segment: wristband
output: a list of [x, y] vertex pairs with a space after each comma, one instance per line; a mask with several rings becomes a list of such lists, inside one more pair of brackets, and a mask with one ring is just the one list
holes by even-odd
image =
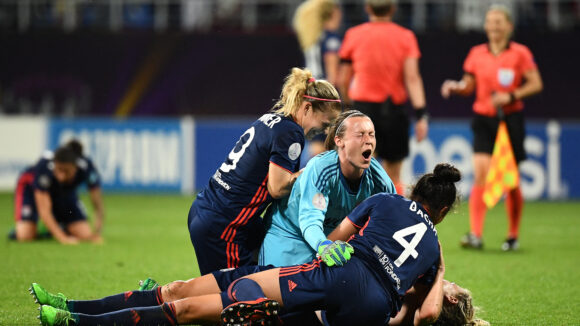
[[422, 108], [413, 110], [415, 111], [415, 116], [416, 120], [424, 119], [428, 119], [429, 117], [429, 115], [426, 108], [424, 107]]

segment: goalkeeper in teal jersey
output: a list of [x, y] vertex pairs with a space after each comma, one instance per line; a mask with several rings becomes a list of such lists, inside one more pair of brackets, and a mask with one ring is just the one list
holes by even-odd
[[[353, 209], [364, 200], [374, 194], [382, 192], [396, 193], [394, 185], [378, 161], [372, 157], [376, 144], [374, 126], [369, 117], [354, 109], [340, 114], [329, 132], [326, 143], [328, 151], [311, 159], [294, 185], [290, 196], [273, 204], [271, 216], [266, 217], [266, 222], [269, 227], [260, 250], [259, 265], [285, 266], [306, 263], [314, 259], [317, 253], [322, 253], [331, 242], [326, 237], [343, 219]], [[343, 263], [338, 258], [337, 265]]]

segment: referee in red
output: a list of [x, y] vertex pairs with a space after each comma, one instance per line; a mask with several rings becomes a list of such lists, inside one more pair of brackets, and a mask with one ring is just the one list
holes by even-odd
[[[469, 199], [470, 221], [470, 231], [461, 239], [462, 247], [481, 249], [483, 245], [482, 237], [485, 216], [487, 208], [483, 200], [485, 180], [490, 167], [492, 153], [499, 122], [497, 108], [502, 108], [515, 158], [518, 164], [526, 158], [524, 146], [525, 130], [522, 99], [540, 92], [543, 88], [543, 83], [538, 69], [531, 52], [525, 45], [510, 41], [513, 25], [511, 14], [505, 6], [495, 5], [487, 11], [484, 28], [489, 42], [472, 47], [465, 61], [463, 67], [465, 73], [460, 81], [448, 80], [443, 83], [441, 93], [445, 99], [454, 94], [467, 96], [475, 92], [475, 101], [473, 105], [474, 117], [471, 125], [474, 137], [473, 146], [474, 182]], [[507, 193], [506, 202], [509, 226], [506, 240], [501, 247], [505, 251], [518, 249], [518, 236], [523, 207], [523, 197], [519, 186]]]
[[338, 86], [344, 102], [353, 103], [355, 108], [368, 115], [375, 124], [377, 141], [377, 155], [381, 160], [384, 168], [394, 183], [398, 194], [404, 194], [404, 187], [400, 179], [400, 175], [403, 159], [409, 155], [409, 135], [410, 121], [403, 106], [409, 98], [414, 109], [416, 118], [415, 135], [418, 141], [424, 140], [428, 131], [428, 117], [422, 78], [419, 71], [419, 59], [421, 55], [416, 38], [413, 32], [394, 23], [392, 18], [396, 8], [393, 0], [365, 0], [365, 8], [371, 21], [348, 29], [339, 53], [341, 61], [339, 72]]

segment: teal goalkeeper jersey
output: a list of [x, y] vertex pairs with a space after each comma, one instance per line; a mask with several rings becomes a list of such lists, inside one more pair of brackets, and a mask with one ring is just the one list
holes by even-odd
[[320, 240], [324, 240], [329, 233], [360, 203], [374, 194], [382, 192], [396, 193], [393, 183], [377, 160], [372, 159], [370, 167], [364, 171], [358, 189], [353, 191], [349, 187], [341, 172], [338, 153], [333, 150], [321, 154], [311, 159], [294, 185], [289, 197], [280, 200], [273, 203], [271, 217], [267, 217], [269, 228], [261, 247], [259, 259], [259, 265], [289, 266], [309, 262], [316, 257], [316, 246]]

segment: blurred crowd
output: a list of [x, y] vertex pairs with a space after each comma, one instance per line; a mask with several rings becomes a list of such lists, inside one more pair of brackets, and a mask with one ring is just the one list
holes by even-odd
[[[302, 1], [296, 0], [148, 0], [141, 1], [97, 0], [31, 0], [27, 1], [5, 0], [0, 3], [0, 29], [24, 32], [37, 29], [58, 29], [66, 31], [72, 31], [80, 29], [117, 31], [131, 29], [175, 30], [203, 32], [214, 30], [232, 29], [248, 31], [277, 28], [283, 30], [289, 28], [293, 13]], [[418, 32], [429, 30], [455, 30], [459, 31], [482, 30], [484, 12], [492, 2], [491, 0], [399, 0], [399, 9], [395, 21]], [[517, 0], [492, 1], [505, 5], [513, 12], [517, 28], [531, 28], [539, 30], [565, 30], [578, 29], [580, 25], [580, 0], [545, 0], [539, 1]], [[357, 0], [342, 0], [341, 4], [344, 10], [344, 29], [360, 23], [366, 20], [363, 1]]]

